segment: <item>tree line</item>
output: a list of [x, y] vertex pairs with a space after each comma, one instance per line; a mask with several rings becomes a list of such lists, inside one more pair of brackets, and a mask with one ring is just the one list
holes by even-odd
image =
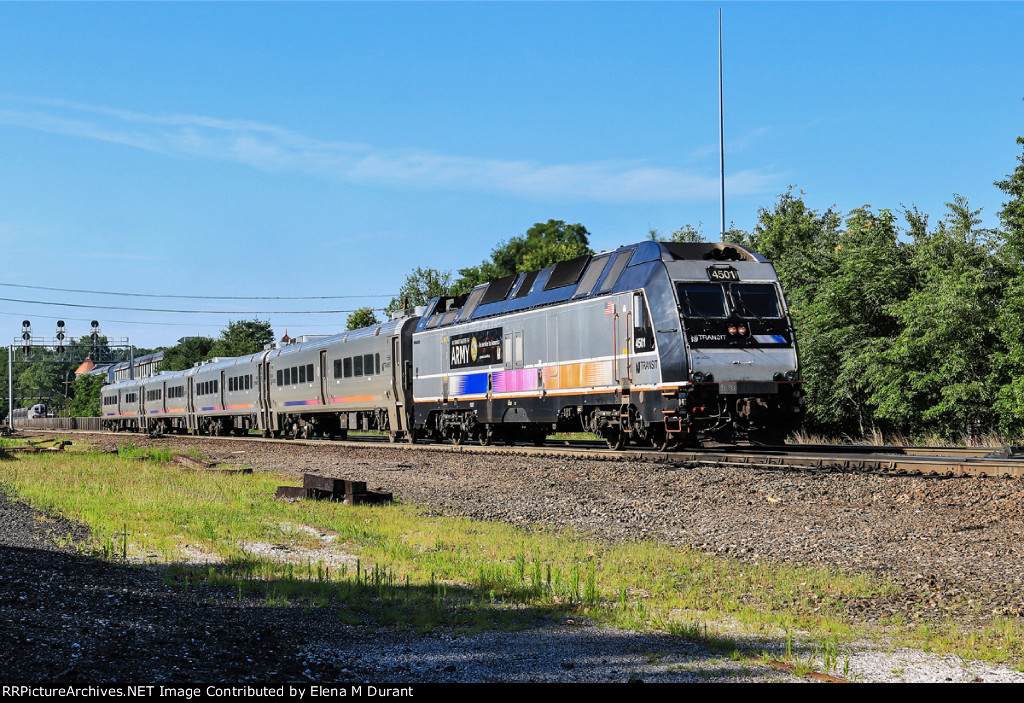
[[[1024, 432], [1024, 153], [1014, 171], [994, 183], [1008, 198], [999, 212], [1000, 228], [980, 228], [979, 210], [972, 209], [966, 197], [955, 194], [937, 219], [912, 207], [876, 209], [866, 205], [846, 213], [809, 207], [804, 193], [792, 187], [770, 207], [761, 208], [752, 231], [730, 228], [724, 239], [746, 245], [767, 257], [776, 267], [794, 322], [807, 395], [807, 428], [832, 436], [860, 435], [870, 430], [913, 437], [930, 434], [952, 439], [995, 431], [1019, 438]], [[535, 270], [566, 259], [593, 253], [585, 226], [550, 219], [497, 245], [482, 263], [452, 272], [429, 268], [414, 268], [384, 313], [427, 303], [434, 296], [467, 293], [476, 285], [522, 271]], [[268, 321], [232, 321], [217, 339], [196, 336], [165, 350], [163, 370], [183, 369], [209, 357], [253, 354], [275, 338]], [[24, 365], [17, 384], [23, 388], [68, 387], [68, 370], [59, 365]], [[676, 241], [702, 241], [700, 226], [684, 225], [666, 237], [654, 229], [648, 237]], [[378, 323], [373, 308], [361, 308], [347, 318], [348, 330]], [[6, 368], [0, 370], [0, 381], [6, 386]], [[89, 398], [99, 394], [90, 387]]]

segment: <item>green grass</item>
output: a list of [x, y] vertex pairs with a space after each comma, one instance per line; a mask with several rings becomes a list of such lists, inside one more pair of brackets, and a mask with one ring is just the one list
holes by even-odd
[[788, 443], [805, 444], [829, 444], [883, 446], [956, 447], [987, 447], [998, 448], [1015, 445], [1021, 445], [1024, 441], [1019, 437], [1014, 437], [995, 432], [989, 432], [973, 436], [966, 433], [949, 437], [932, 434], [916, 435], [885, 435], [879, 429], [866, 429], [861, 436], [842, 435], [837, 437], [824, 436], [802, 431], [796, 432], [787, 438]]
[[[91, 527], [94, 537], [88, 548], [105, 559], [163, 563], [165, 581], [187, 588], [206, 582], [262, 599], [267, 604], [334, 608], [340, 622], [381, 624], [424, 631], [444, 627], [466, 630], [525, 628], [539, 621], [580, 616], [624, 628], [662, 631], [705, 642], [726, 654], [747, 650], [737, 632], [780, 638], [801, 632], [803, 658], [820, 661], [833, 672], [842, 670], [842, 647], [853, 639], [880, 634], [853, 620], [846, 607], [848, 600], [890, 595], [897, 588], [887, 581], [825, 569], [761, 565], [652, 542], [609, 544], [568, 531], [518, 529], [505, 524], [437, 516], [414, 505], [356, 506], [310, 501], [286, 502], [273, 499], [274, 489], [286, 480], [263, 472], [249, 475], [188, 471], [167, 462], [171, 453], [125, 447], [117, 456], [94, 453], [33, 454], [0, 463], [0, 484], [44, 512], [64, 515]], [[1024, 662], [1024, 626], [1008, 619], [982, 631], [967, 631], [952, 624], [921, 628], [893, 622], [881, 633], [890, 641], [963, 656], [1016, 663]], [[325, 548], [319, 532], [303, 526], [332, 531], [338, 536], [328, 549], [350, 557], [348, 563], [310, 557], [290, 563], [258, 556], [241, 543], [267, 543], [295, 550]]]

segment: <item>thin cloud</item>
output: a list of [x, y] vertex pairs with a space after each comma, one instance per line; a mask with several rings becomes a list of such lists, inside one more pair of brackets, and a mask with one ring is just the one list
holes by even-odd
[[[720, 186], [717, 178], [677, 168], [653, 165], [643, 160], [554, 164], [442, 154], [424, 149], [387, 149], [356, 142], [317, 140], [280, 127], [244, 120], [229, 120], [193, 115], [153, 115], [51, 99], [30, 99], [0, 96], [8, 105], [0, 108], [0, 124], [122, 145], [177, 158], [232, 162], [267, 171], [302, 173], [361, 184], [501, 192], [545, 199], [564, 198], [626, 202], [673, 200], [702, 200], [716, 197]], [[735, 196], [778, 191], [784, 175], [749, 169], [727, 177], [726, 188]], [[10, 107], [13, 102], [29, 105], [33, 109]], [[759, 136], [756, 131], [740, 141]]]

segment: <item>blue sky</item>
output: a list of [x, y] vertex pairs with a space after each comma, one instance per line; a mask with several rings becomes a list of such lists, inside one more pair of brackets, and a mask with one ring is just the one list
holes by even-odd
[[[966, 196], [991, 227], [1005, 198], [991, 183], [1013, 170], [1024, 130], [1024, 4], [1020, 3], [576, 3], [101, 3], [0, 3], [0, 285], [2, 298], [126, 307], [235, 311], [218, 315], [61, 307], [0, 300], [0, 322], [12, 340], [29, 318], [37, 335], [52, 336], [53, 321], [63, 317], [76, 335], [98, 318], [105, 333], [146, 346], [171, 344], [183, 334], [215, 334], [231, 319], [251, 319], [250, 311], [292, 311], [258, 316], [293, 335], [343, 330], [346, 314], [297, 314], [303, 310], [347, 310], [365, 304], [383, 306], [415, 265], [453, 270], [481, 262], [498, 243], [550, 218], [584, 223], [599, 251], [698, 222], [713, 239], [719, 220], [717, 24], [720, 5], [724, 15], [727, 220], [746, 230], [792, 184], [815, 209], [916, 206], [938, 220], [955, 192]], [[215, 296], [384, 296], [294, 301], [235, 301], [118, 297], [18, 288], [14, 285], [156, 294]]]

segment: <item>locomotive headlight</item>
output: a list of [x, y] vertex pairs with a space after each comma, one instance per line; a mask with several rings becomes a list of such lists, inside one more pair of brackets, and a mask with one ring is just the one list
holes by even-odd
[[741, 336], [745, 336], [748, 334], [748, 330], [746, 326], [741, 324], [738, 328], [738, 334]]
[[798, 378], [798, 372], [795, 370], [790, 370], [785, 373], [785, 377], [787, 381], [796, 381]]
[[729, 335], [732, 336], [736, 336], [736, 335], [738, 331], [736, 326], [734, 325], [729, 325], [727, 329]]
[[692, 381], [696, 383], [700, 383], [704, 381], [705, 375], [703, 372], [698, 371], [691, 374]]

